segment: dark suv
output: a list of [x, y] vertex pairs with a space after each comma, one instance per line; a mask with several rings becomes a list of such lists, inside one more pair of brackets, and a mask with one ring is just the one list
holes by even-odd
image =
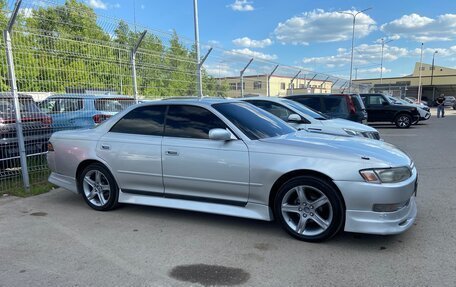
[[[47, 149], [47, 142], [51, 135], [52, 131], [51, 127], [52, 119], [46, 115], [39, 109], [31, 96], [23, 94], [19, 94], [19, 102], [21, 114], [22, 127], [23, 131], [26, 153], [31, 154], [45, 152]], [[16, 131], [16, 125], [14, 103], [13, 98], [11, 94], [0, 94], [0, 169], [17, 166], [18, 162], [19, 152], [18, 141]]]
[[304, 95], [297, 95], [287, 96], [286, 98], [293, 100], [334, 118], [340, 118], [362, 123], [367, 122], [367, 114], [363, 103], [359, 95], [355, 94], [306, 94]]
[[416, 107], [412, 106], [402, 105], [396, 105], [390, 102], [385, 95], [381, 94], [360, 94], [361, 97], [366, 107], [368, 114], [368, 122], [391, 122], [395, 124], [398, 128], [409, 128], [411, 124], [419, 120], [420, 115]]

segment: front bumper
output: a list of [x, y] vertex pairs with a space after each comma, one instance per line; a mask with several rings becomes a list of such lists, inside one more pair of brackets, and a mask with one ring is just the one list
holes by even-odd
[[[335, 181], [344, 198], [346, 206], [346, 220], [344, 230], [350, 232], [387, 235], [402, 233], [411, 227], [416, 219], [417, 211], [416, 201], [415, 203], [417, 173], [414, 167], [412, 177], [403, 182], [391, 184], [372, 184], [364, 182]], [[396, 204], [402, 202], [408, 202], [405, 206], [393, 212], [378, 212], [372, 210], [375, 204]]]

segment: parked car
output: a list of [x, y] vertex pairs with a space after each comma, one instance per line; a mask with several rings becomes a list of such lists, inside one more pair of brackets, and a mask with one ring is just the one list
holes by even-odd
[[[47, 143], [52, 133], [51, 125], [52, 119], [48, 116], [40, 111], [33, 99], [30, 95], [23, 94], [19, 94], [19, 102], [26, 154], [31, 154], [45, 152], [47, 149]], [[19, 162], [19, 147], [16, 126], [16, 119], [13, 96], [9, 93], [4, 93], [0, 95], [0, 143], [1, 147], [0, 158], [0, 169], [16, 167]]]
[[456, 102], [456, 98], [453, 96], [444, 96], [445, 100], [444, 102], [444, 106], [453, 106]]
[[414, 104], [409, 102], [409, 101], [398, 98], [391, 96], [387, 96], [388, 100], [393, 104], [396, 104], [409, 106], [416, 107], [420, 115], [420, 118], [413, 124], [417, 124], [420, 121], [424, 121], [429, 119], [431, 116], [430, 108], [422, 104]]
[[131, 97], [115, 95], [101, 95], [79, 94], [61, 94], [59, 95], [54, 95], [39, 103], [41, 110], [51, 116], [54, 130], [75, 129], [88, 128], [100, 123], [115, 114], [136, 103]]
[[343, 119], [332, 119], [321, 113], [305, 106], [297, 102], [287, 99], [275, 97], [252, 97], [243, 99], [242, 100], [250, 103], [264, 110], [273, 114], [297, 129], [320, 133], [347, 136], [357, 136], [380, 140], [380, 133], [375, 129], [366, 125]]
[[304, 95], [297, 95], [287, 96], [286, 98], [300, 103], [306, 106], [323, 113], [333, 118], [340, 118], [362, 123], [366, 123], [367, 115], [364, 105], [359, 95], [355, 94], [306, 94]]
[[399, 128], [409, 128], [412, 124], [420, 119], [420, 115], [417, 108], [413, 106], [400, 105], [392, 104], [385, 95], [381, 94], [360, 94], [366, 107], [368, 115], [368, 122], [390, 122], [395, 124]]
[[456, 111], [456, 102], [455, 102], [452, 107], [454, 111], [455, 109]]
[[113, 209], [119, 203], [127, 203], [174, 208], [271, 221], [275, 218], [289, 234], [301, 240], [320, 241], [332, 237], [340, 230], [378, 234], [394, 234], [403, 232], [412, 226], [417, 212], [415, 201], [417, 182], [417, 171], [412, 160], [400, 150], [385, 142], [353, 137], [343, 137], [298, 131], [271, 114], [250, 104], [238, 100], [204, 99], [200, 100], [169, 100], [132, 106], [93, 129], [55, 132], [51, 137], [47, 157], [49, 167], [52, 171], [48, 181], [79, 194], [91, 208], [102, 211]]

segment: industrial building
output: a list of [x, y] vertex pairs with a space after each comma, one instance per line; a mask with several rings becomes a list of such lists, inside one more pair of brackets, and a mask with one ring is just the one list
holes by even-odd
[[[423, 63], [421, 66], [422, 99], [428, 101], [433, 102], [439, 95], [443, 94], [446, 96], [456, 96], [456, 69], [433, 65]], [[371, 92], [379, 92], [388, 93], [397, 96], [405, 96], [417, 98], [418, 94], [418, 89], [420, 82], [420, 63], [417, 62], [412, 74], [402, 77], [377, 78], [373, 79], [359, 79], [352, 81], [356, 84], [358, 84], [370, 89]]]

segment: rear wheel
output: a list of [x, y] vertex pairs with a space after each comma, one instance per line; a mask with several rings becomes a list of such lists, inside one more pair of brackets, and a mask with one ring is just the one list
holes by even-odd
[[395, 122], [396, 127], [401, 128], [408, 128], [411, 126], [412, 122], [412, 117], [408, 114], [400, 114], [396, 117]]
[[325, 180], [312, 176], [299, 176], [285, 183], [280, 189], [275, 198], [274, 207], [275, 214], [284, 230], [297, 239], [310, 242], [316, 242], [326, 240], [335, 235], [341, 228], [345, 220], [345, 215], [341, 197], [336, 189], [329, 183]]
[[113, 209], [117, 206], [118, 202], [119, 189], [113, 177], [107, 168], [100, 164], [94, 163], [86, 167], [79, 176], [78, 186], [79, 190], [87, 204], [95, 210], [104, 211]]

